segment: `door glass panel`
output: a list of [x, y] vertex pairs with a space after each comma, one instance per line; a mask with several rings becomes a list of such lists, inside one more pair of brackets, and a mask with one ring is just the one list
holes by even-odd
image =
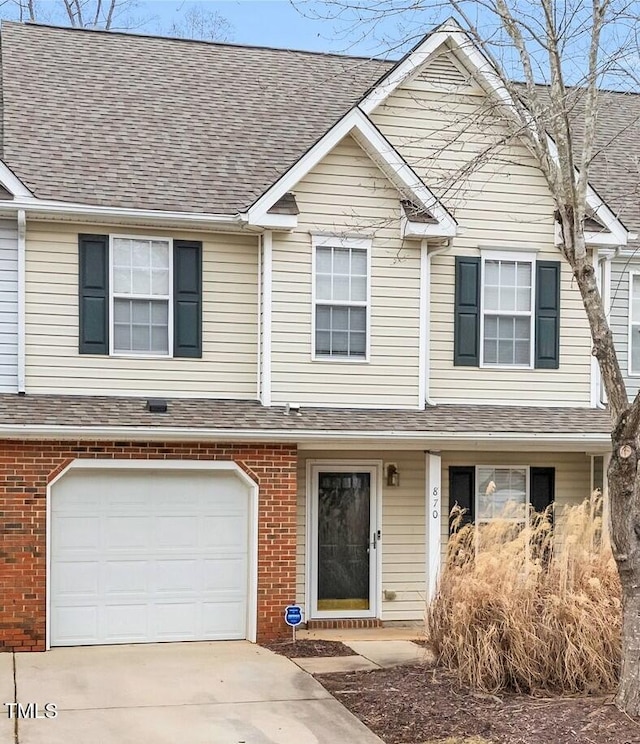
[[370, 610], [370, 498], [371, 474], [367, 472], [320, 472], [318, 476], [318, 552], [317, 573], [318, 593], [317, 610], [322, 611]]

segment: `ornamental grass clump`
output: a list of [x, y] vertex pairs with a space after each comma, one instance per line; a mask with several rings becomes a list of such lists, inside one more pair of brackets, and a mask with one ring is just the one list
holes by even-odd
[[619, 581], [611, 550], [602, 528], [602, 502], [598, 492], [582, 504], [543, 514], [531, 513], [526, 526], [511, 514], [479, 525], [463, 525], [464, 515], [457, 507], [452, 514], [453, 529], [437, 594], [427, 611], [427, 630], [440, 663], [456, 673], [461, 683], [486, 692], [505, 690], [570, 694], [609, 693], [616, 689], [621, 661], [621, 602]]

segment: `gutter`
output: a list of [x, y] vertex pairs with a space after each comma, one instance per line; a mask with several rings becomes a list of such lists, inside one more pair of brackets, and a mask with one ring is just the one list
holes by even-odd
[[610, 436], [609, 432], [580, 434], [516, 432], [467, 432], [384, 430], [364, 430], [324, 429], [318, 430], [302, 429], [298, 430], [284, 429], [225, 429], [147, 426], [73, 426], [49, 424], [0, 424], [0, 438], [18, 439], [27, 438], [90, 440], [108, 440], [112, 439], [141, 440], [189, 441], [197, 440], [268, 442], [285, 442], [294, 443], [307, 440], [345, 441], [362, 440], [385, 440], [424, 443], [432, 440], [437, 443], [443, 440], [501, 443], [529, 443], [574, 444], [581, 449], [587, 444], [610, 446]]

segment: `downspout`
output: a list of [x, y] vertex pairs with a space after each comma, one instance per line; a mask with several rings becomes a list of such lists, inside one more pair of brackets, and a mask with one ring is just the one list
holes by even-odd
[[24, 208], [17, 211], [18, 240], [17, 247], [17, 320], [18, 324], [17, 347], [17, 388], [18, 394], [24, 395], [26, 391], [26, 367], [25, 336], [26, 332], [25, 321], [26, 267], [26, 216]]
[[426, 254], [424, 261], [424, 275], [426, 294], [426, 306], [424, 310], [424, 319], [425, 323], [424, 330], [425, 355], [424, 386], [424, 398], [427, 406], [433, 407], [437, 405], [430, 397], [430, 318], [431, 314], [430, 310], [431, 288], [431, 261], [433, 257], [441, 255], [449, 251], [452, 245], [452, 240], [448, 239], [444, 245], [430, 252], [428, 250], [427, 241], [423, 241], [423, 250]]
[[261, 390], [263, 406], [271, 407], [271, 382], [272, 330], [272, 274], [273, 252], [273, 234], [268, 230], [263, 233], [262, 240], [262, 266], [263, 276], [262, 285], [263, 307], [262, 317], [263, 325], [261, 338], [262, 342], [262, 381]]

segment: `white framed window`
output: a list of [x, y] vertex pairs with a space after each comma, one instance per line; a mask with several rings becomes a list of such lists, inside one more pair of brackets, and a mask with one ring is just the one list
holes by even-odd
[[370, 315], [370, 240], [353, 238], [313, 238], [313, 298], [312, 359], [338, 361], [367, 361], [369, 357]]
[[517, 522], [525, 522], [528, 514], [529, 496], [529, 466], [476, 466], [476, 493], [475, 516], [476, 522], [487, 522], [494, 519], [507, 517]]
[[482, 254], [481, 317], [481, 366], [531, 368], [533, 364], [534, 342], [535, 255], [517, 254], [489, 251]]
[[640, 376], [640, 272], [629, 271], [629, 325], [628, 334], [629, 338], [628, 343], [628, 374], [634, 376]]
[[172, 240], [165, 238], [156, 238], [117, 236], [111, 235], [110, 240], [110, 354], [115, 355], [154, 356], [171, 356], [173, 352], [172, 271]]

